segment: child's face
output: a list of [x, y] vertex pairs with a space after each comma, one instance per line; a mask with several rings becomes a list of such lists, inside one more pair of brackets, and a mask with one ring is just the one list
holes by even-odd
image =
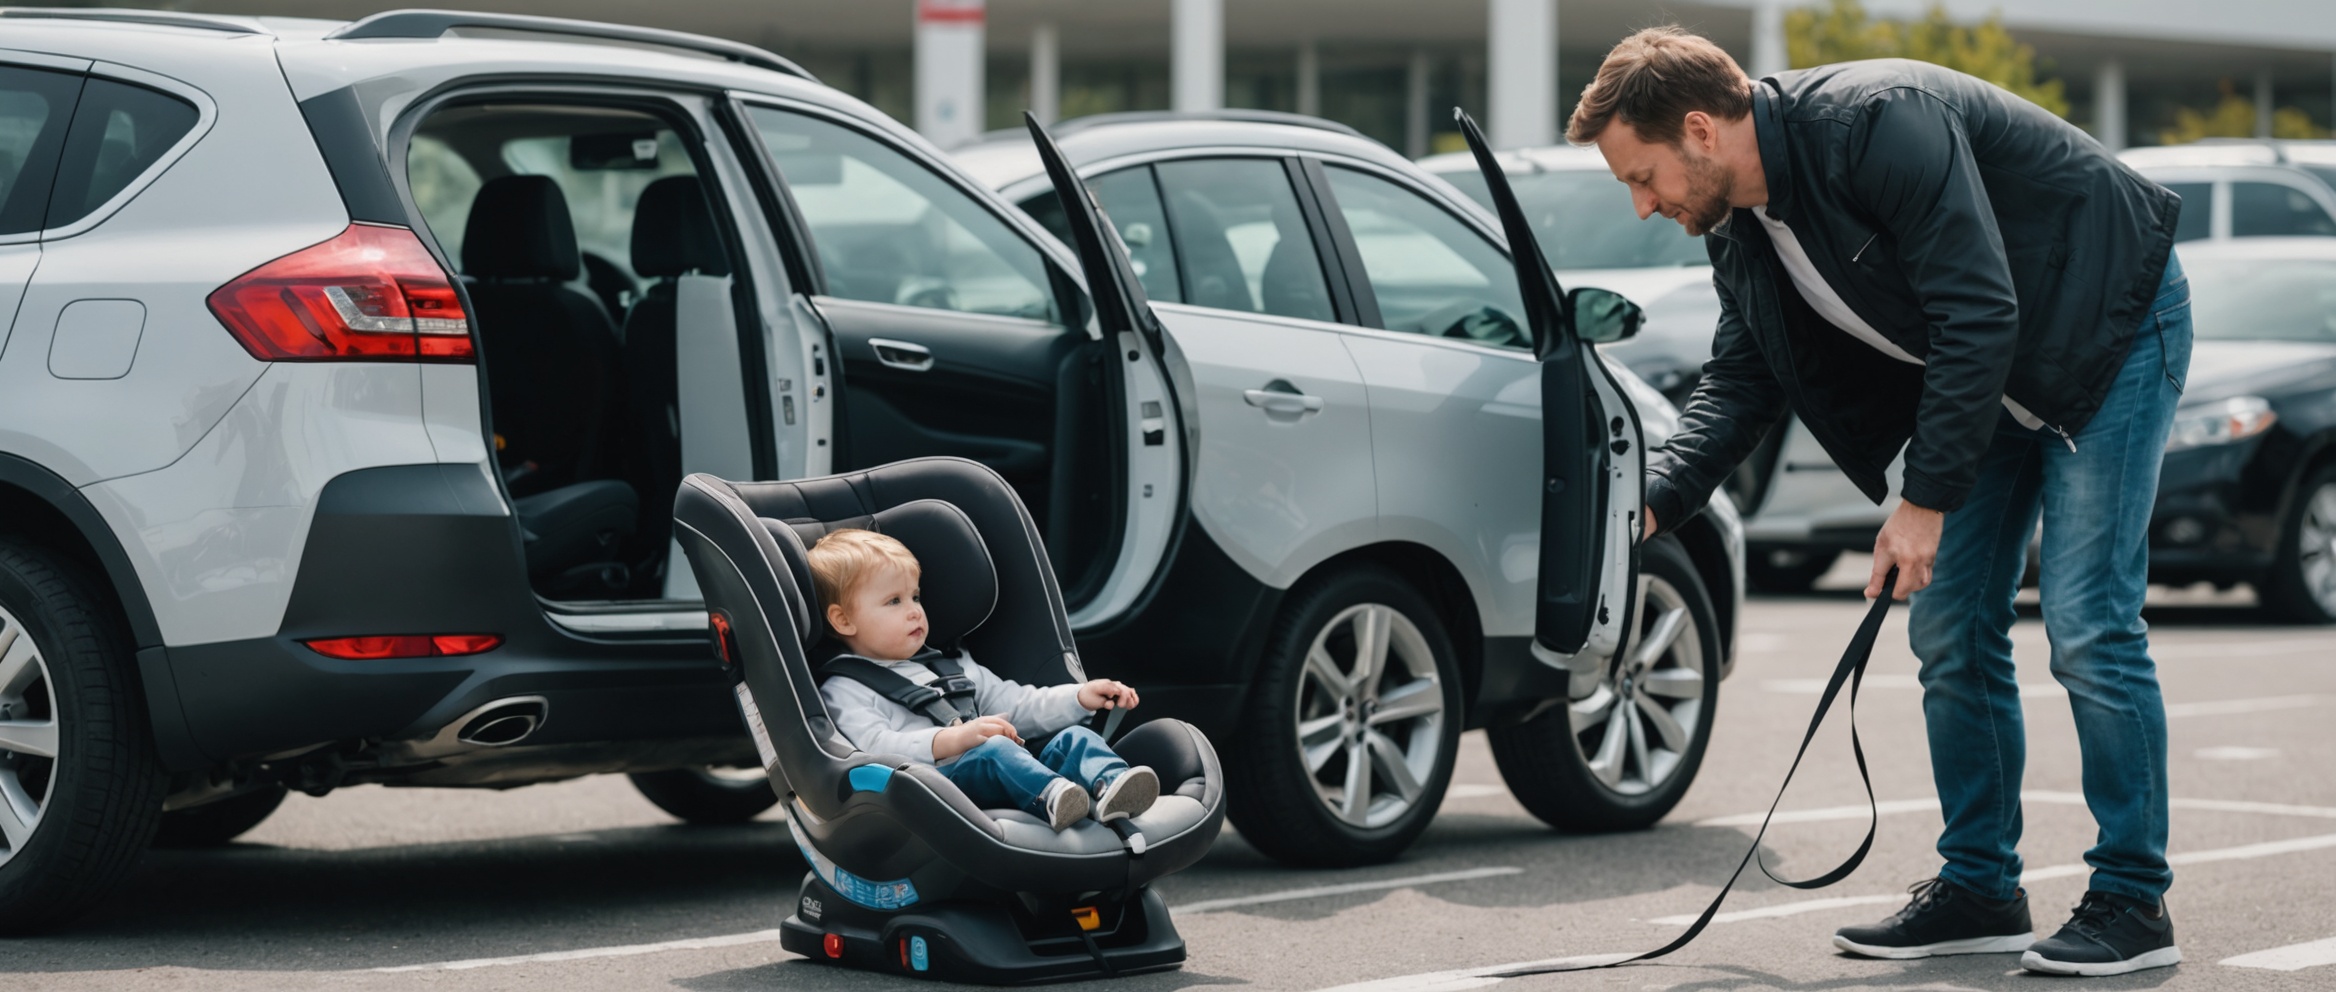
[[845, 598], [847, 602], [828, 605], [828, 620], [852, 653], [879, 660], [906, 660], [923, 647], [928, 630], [916, 576], [904, 567], [889, 565], [863, 579]]

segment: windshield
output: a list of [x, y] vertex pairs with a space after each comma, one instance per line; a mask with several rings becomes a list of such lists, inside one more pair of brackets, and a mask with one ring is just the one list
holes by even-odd
[[[1687, 237], [1676, 224], [1657, 216], [1641, 222], [1626, 187], [1602, 169], [1574, 169], [1509, 176], [1510, 183], [1523, 209], [1527, 212], [1551, 266], [1560, 270], [1691, 266], [1710, 264], [1701, 238]], [[1491, 210], [1489, 190], [1480, 172], [1472, 171], [1441, 173], [1443, 178]]]
[[2200, 339], [2336, 342], [2336, 259], [2286, 259], [2230, 258], [2183, 262], [2191, 287], [2195, 336]]

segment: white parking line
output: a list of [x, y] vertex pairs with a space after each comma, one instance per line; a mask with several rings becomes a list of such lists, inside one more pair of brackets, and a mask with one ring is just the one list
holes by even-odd
[[462, 970], [522, 964], [556, 962], [660, 953], [665, 951], [709, 949], [780, 941], [782, 930], [770, 929], [747, 933], [642, 944], [600, 947], [505, 957], [473, 959], [367, 969], [374, 972], [389, 973], [447, 970]]
[[2319, 705], [2326, 701], [2327, 697], [2309, 694], [2285, 696], [2166, 704], [2166, 717], [2173, 719], [2200, 716], [2238, 715], [2261, 712], [2307, 708]]
[[2336, 964], [2336, 937], [2321, 940], [2258, 951], [2223, 959], [2220, 964], [2241, 967], [2285, 971], [2296, 971], [2312, 967]]
[[1312, 887], [1178, 904], [1171, 907], [1173, 914], [1193, 914], [1215, 912], [1234, 908], [1331, 896], [1520, 874], [1523, 868], [1502, 866], [1371, 881]]
[[[2175, 798], [2168, 801], [2171, 808], [2212, 812], [2228, 812], [2329, 819], [2336, 819], [2336, 808], [2228, 800]], [[1866, 819], [1869, 807], [1861, 805], [1778, 811], [1775, 823], [1798, 823]], [[1882, 801], [1875, 805], [1882, 815], [1938, 810], [1938, 800], [1925, 798]], [[2084, 798], [2078, 793], [2043, 791], [2029, 791], [2022, 794], [2024, 802], [2057, 805], [2084, 805]], [[1727, 815], [1695, 821], [1693, 825], [1700, 827], [1757, 826], [1766, 813], [1754, 812]]]
[[[1786, 694], [1820, 695], [1830, 680], [1825, 678], [1767, 679], [1760, 684], [1768, 691]], [[1916, 676], [1892, 673], [1867, 675], [1861, 686], [1866, 689], [1909, 690], [1920, 690], [1921, 686]], [[2054, 683], [2022, 683], [2018, 692], [2023, 698], [2066, 697], [2065, 689]]]

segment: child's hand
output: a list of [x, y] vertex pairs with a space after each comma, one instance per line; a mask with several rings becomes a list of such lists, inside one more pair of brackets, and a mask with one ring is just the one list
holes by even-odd
[[1133, 709], [1139, 704], [1139, 696], [1133, 688], [1117, 681], [1105, 679], [1096, 679], [1083, 684], [1079, 691], [1079, 703], [1090, 711], [1108, 708]]
[[933, 748], [936, 761], [954, 757], [978, 747], [992, 737], [1005, 737], [1019, 744], [1023, 742], [1011, 723], [1003, 716], [987, 715], [942, 729], [934, 737]]

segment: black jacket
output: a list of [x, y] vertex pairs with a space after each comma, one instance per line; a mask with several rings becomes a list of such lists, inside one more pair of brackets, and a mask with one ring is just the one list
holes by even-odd
[[2100, 407], [2163, 276], [2180, 207], [2179, 198], [2130, 170], [2080, 129], [1989, 83], [1926, 63], [1879, 59], [1779, 73], [1755, 83], [1753, 116], [1774, 218], [1788, 224], [1822, 276], [1869, 325], [1927, 365], [1896, 362], [1818, 317], [1793, 286], [1759, 220], [1741, 208], [1706, 238], [1722, 309], [1704, 376], [1681, 412], [1681, 428], [1650, 458], [1646, 501], [1666, 531], [1691, 515], [1790, 408], [1861, 491], [1879, 503], [1887, 493], [1885, 471], [1903, 446], [1907, 450], [1902, 495], [1918, 506], [1950, 512], [1965, 502], [2007, 395], [2064, 436], [2074, 436]]

